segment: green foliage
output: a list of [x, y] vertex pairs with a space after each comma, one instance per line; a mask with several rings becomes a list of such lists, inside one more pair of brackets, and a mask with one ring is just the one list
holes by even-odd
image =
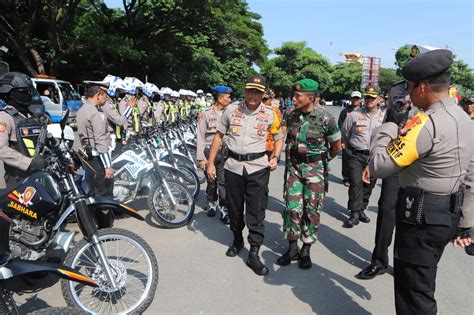
[[398, 76], [397, 70], [390, 68], [381, 68], [380, 71], [380, 80], [379, 85], [383, 93], [387, 93], [389, 89], [390, 89], [392, 85], [404, 79], [399, 75]]
[[[202, 88], [207, 89], [216, 84], [227, 84], [236, 89], [242, 89], [246, 76], [254, 72], [253, 67], [264, 63], [269, 52], [263, 37], [263, 28], [259, 22], [260, 16], [250, 11], [246, 2], [241, 0], [216, 1], [212, 0], [163, 0], [127, 1], [124, 9], [110, 9], [100, 0], [53, 0], [23, 1], [7, 0], [1, 4], [0, 14], [14, 31], [24, 35], [18, 47], [11, 47], [12, 53], [7, 60], [19, 70], [34, 75], [38, 73], [56, 74], [60, 78], [76, 82], [86, 79], [100, 79], [109, 73], [121, 76], [133, 76], [176, 89], [183, 87], [190, 89]], [[33, 47], [38, 53], [39, 58], [35, 59], [29, 54], [29, 47]], [[69, 23], [58, 29], [60, 24], [67, 17]], [[78, 3], [74, 10], [69, 10], [69, 3]], [[9, 35], [0, 31], [0, 41]], [[54, 13], [59, 23], [50, 22]], [[34, 24], [28, 25], [34, 14]]]
[[328, 99], [347, 99], [353, 91], [361, 91], [362, 65], [358, 62], [352, 61], [354, 62], [339, 63], [335, 65], [332, 74], [332, 81], [333, 83], [328, 92], [325, 96]]
[[400, 74], [400, 71], [409, 60], [411, 59], [410, 54], [410, 46], [407, 44], [398, 49], [396, 52], [395, 57], [396, 61], [395, 64], [397, 67], [397, 73]]
[[293, 83], [300, 79], [309, 78], [316, 80], [320, 83], [320, 89], [324, 91], [328, 90], [332, 84], [331, 75], [332, 67], [327, 59], [307, 46], [306, 42], [284, 42], [282, 46], [274, 50], [275, 57], [271, 59], [262, 66], [262, 74], [267, 77], [272, 88], [279, 94], [286, 96], [291, 95], [291, 87]]

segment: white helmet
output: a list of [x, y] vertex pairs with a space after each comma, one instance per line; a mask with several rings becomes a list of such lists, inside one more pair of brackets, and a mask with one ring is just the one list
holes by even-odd
[[130, 94], [135, 95], [137, 92], [137, 88], [140, 88], [144, 86], [144, 83], [140, 81], [140, 80], [134, 77], [126, 77], [124, 80], [126, 88], [127, 93]]
[[175, 91], [172, 91], [171, 96], [172, 97], [179, 98], [180, 97], [180, 93]]
[[200, 89], [195, 92], [198, 94], [204, 94], [204, 91]]
[[164, 95], [171, 95], [173, 92], [173, 90], [167, 87], [163, 87], [161, 90], [161, 94]]
[[117, 90], [121, 90], [125, 91], [126, 87], [125, 83], [120, 77], [111, 75], [109, 74], [102, 80], [109, 83], [109, 87], [107, 91], [108, 95], [112, 96], [110, 97], [115, 97], [116, 95]]
[[152, 97], [154, 92], [159, 92], [159, 91], [155, 84], [147, 82], [143, 87], [143, 93], [148, 97]]

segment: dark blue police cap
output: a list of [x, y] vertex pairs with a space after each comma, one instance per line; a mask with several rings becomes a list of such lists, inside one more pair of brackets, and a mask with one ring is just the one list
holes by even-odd
[[234, 91], [229, 87], [225, 86], [214, 86], [212, 90], [216, 93], [221, 93], [230, 94]]
[[437, 49], [419, 55], [415, 57], [406, 64], [403, 68], [401, 72], [403, 77], [408, 81], [414, 82], [418, 82], [443, 73], [448, 70], [453, 62], [453, 56], [451, 51], [444, 49]]

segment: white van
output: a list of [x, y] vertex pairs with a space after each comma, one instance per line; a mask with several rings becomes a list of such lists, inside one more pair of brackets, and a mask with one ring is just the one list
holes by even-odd
[[59, 122], [65, 111], [68, 109], [70, 110], [69, 123], [75, 125], [76, 121], [76, 114], [83, 103], [80, 96], [69, 82], [55, 79], [40, 77], [42, 78], [32, 78], [33, 83], [37, 91], [38, 91], [45, 106], [45, 110], [52, 122]]

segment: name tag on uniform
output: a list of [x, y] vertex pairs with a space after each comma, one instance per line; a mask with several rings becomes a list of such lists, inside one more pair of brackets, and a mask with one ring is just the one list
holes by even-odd
[[357, 126], [356, 127], [356, 132], [361, 133], [365, 130], [366, 126], [364, 125], [359, 125]]
[[258, 119], [268, 119], [269, 117], [269, 115], [265, 113], [259, 113], [257, 116]]

